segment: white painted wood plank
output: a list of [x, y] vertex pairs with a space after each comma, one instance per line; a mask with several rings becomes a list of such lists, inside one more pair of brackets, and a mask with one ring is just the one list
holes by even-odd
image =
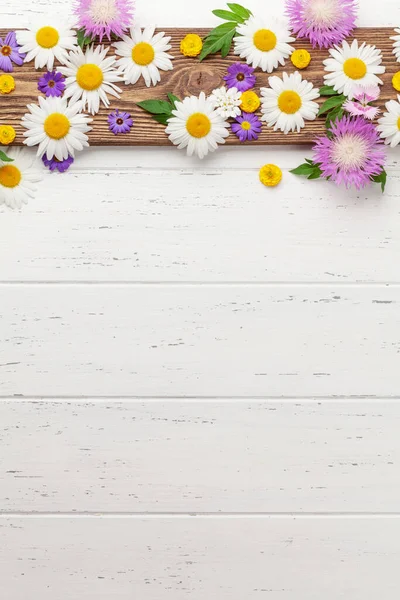
[[2, 512], [221, 512], [396, 512], [400, 504], [400, 440], [400, 402], [382, 402], [226, 402], [134, 402], [98, 403], [0, 402], [0, 437], [1, 453], [0, 506]]
[[336, 600], [340, 598], [359, 600], [374, 600], [378, 597], [395, 598], [398, 591], [398, 572], [400, 519], [364, 518], [306, 519], [246, 518], [232, 519], [188, 517], [184, 518], [131, 519], [127, 518], [1, 519], [0, 524], [0, 572], [3, 593], [7, 600], [25, 600], [28, 596], [47, 600], [83, 600], [144, 598], [148, 600], [174, 600], [216, 598], [220, 600], [254, 600], [265, 597], [288, 600]]
[[48, 176], [42, 184], [40, 196], [20, 213], [4, 213], [0, 222], [0, 281], [156, 281], [353, 282], [399, 282], [400, 247], [399, 174], [391, 181], [384, 199], [378, 187], [363, 194], [349, 193], [345, 201], [329, 183], [320, 185], [288, 175], [280, 196], [262, 187], [254, 171], [161, 171], [155, 176], [151, 171], [134, 170], [119, 172], [81, 172], [64, 176], [63, 185], [59, 187], [60, 178]]
[[11, 286], [0, 287], [2, 309], [0, 319], [2, 335], [0, 343], [1, 368], [0, 395], [69, 396], [243, 396], [294, 397], [353, 395], [398, 396], [400, 387], [399, 354], [400, 344], [399, 287], [367, 286], [212, 286], [143, 285], [83, 286], [47, 285]]
[[[152, 0], [150, 9], [147, 0], [136, 0], [136, 19], [139, 25], [155, 23], [164, 26], [189, 26], [193, 27], [206, 26], [214, 26], [218, 21], [210, 12], [218, 6], [222, 8], [225, 4], [214, 0], [204, 0], [200, 2], [191, 4], [189, 12], [187, 6], [183, 0], [172, 0], [168, 4], [161, 0]], [[28, 3], [24, 0], [15, 0], [11, 3], [6, 0], [0, 0], [0, 13], [4, 19], [5, 26], [21, 26], [32, 18], [50, 12], [65, 14], [72, 14], [72, 0], [32, 0]], [[363, 26], [398, 26], [400, 22], [400, 9], [397, 0], [382, 0], [379, 6], [379, 11], [377, 15], [375, 0], [363, 0], [360, 3], [358, 25]], [[247, 0], [247, 6], [255, 13], [265, 15], [266, 9], [264, 0]], [[284, 5], [283, 1], [268, 4], [268, 14], [279, 16], [283, 15]]]

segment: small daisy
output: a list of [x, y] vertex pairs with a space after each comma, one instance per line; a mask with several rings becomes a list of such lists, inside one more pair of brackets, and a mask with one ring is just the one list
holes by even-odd
[[185, 98], [182, 102], [177, 102], [175, 110], [171, 111], [174, 116], [168, 120], [168, 125], [165, 131], [169, 137], [170, 141], [180, 149], [187, 148], [187, 154], [191, 157], [194, 153], [201, 159], [209, 153], [215, 151], [219, 144], [225, 143], [225, 139], [229, 134], [229, 123], [222, 118], [214, 109], [212, 101], [206, 97], [203, 91], [198, 98], [194, 96]]
[[75, 151], [81, 151], [84, 147], [89, 146], [87, 132], [91, 130], [89, 126], [91, 119], [81, 112], [83, 107], [81, 102], [72, 103], [63, 98], [51, 97], [47, 98], [39, 97], [39, 106], [34, 104], [28, 105], [29, 112], [22, 119], [22, 125], [28, 130], [23, 134], [27, 139], [23, 142], [29, 146], [38, 146], [37, 154], [40, 158], [45, 155], [49, 161], [54, 157], [61, 161], [75, 155]]
[[319, 109], [318, 105], [315, 101], [319, 96], [319, 89], [313, 87], [313, 84], [303, 79], [300, 73], [296, 72], [292, 74], [283, 73], [282, 78], [275, 76], [269, 77], [269, 82], [270, 88], [261, 88], [262, 102], [262, 120], [267, 122], [268, 126], [274, 126], [274, 131], [279, 129], [286, 134], [291, 131], [295, 131], [299, 132], [305, 125], [305, 120], [315, 120]]
[[133, 5], [132, 0], [78, 0], [75, 10], [78, 20], [78, 28], [84, 28], [86, 36], [94, 37], [99, 36], [101, 42], [105, 36], [110, 40], [112, 34], [119, 38], [122, 36], [124, 31], [131, 25], [133, 13]]
[[142, 76], [147, 87], [154, 86], [161, 80], [160, 71], [168, 71], [173, 69], [173, 65], [171, 61], [173, 58], [167, 51], [171, 49], [170, 40], [171, 36], [165, 36], [164, 32], [160, 32], [155, 35], [155, 27], [151, 26], [144, 29], [143, 31], [139, 28], [130, 28], [130, 37], [125, 35], [121, 37], [123, 41], [114, 44], [115, 50], [117, 55], [123, 57], [118, 60], [118, 66], [123, 74], [126, 85], [131, 84], [135, 84]]
[[379, 98], [380, 94], [379, 86], [371, 86], [367, 88], [358, 85], [354, 90], [354, 100], [348, 100], [343, 104], [343, 108], [353, 116], [362, 116], [367, 119], [374, 120], [379, 113], [379, 108], [370, 106], [370, 103], [375, 101]]
[[294, 34], [299, 38], [307, 38], [313, 47], [328, 48], [343, 41], [354, 29], [356, 20], [357, 6], [356, 0], [286, 0], [286, 12], [290, 20], [290, 25]]
[[16, 33], [13, 31], [7, 34], [4, 40], [0, 37], [0, 70], [9, 73], [13, 71], [13, 63], [17, 65], [17, 66], [21, 66], [24, 62], [25, 54], [20, 52], [20, 48], [17, 42], [16, 37]]
[[251, 89], [255, 86], [256, 82], [256, 77], [254, 74], [254, 68], [242, 63], [238, 62], [233, 64], [229, 66], [227, 70], [227, 74], [224, 78], [228, 88], [236, 87], [241, 93], [247, 91]]
[[399, 28], [395, 29], [395, 30], [398, 35], [397, 35], [390, 38], [394, 41], [393, 48], [393, 53], [396, 57], [397, 61], [400, 62], [400, 30]]
[[13, 148], [8, 153], [9, 158], [13, 159], [13, 162], [7, 162], [5, 163], [0, 160], [0, 204], [4, 204], [10, 208], [21, 208], [22, 204], [27, 204], [29, 198], [34, 198], [36, 187], [34, 184], [42, 179], [39, 169], [36, 166], [36, 160], [30, 153], [21, 149]]
[[232, 117], [232, 119], [241, 114], [241, 109], [239, 108], [241, 104], [241, 98], [242, 94], [234, 87], [227, 90], [224, 86], [220, 88], [215, 89], [210, 96], [210, 98], [217, 113], [225, 119]]
[[237, 117], [235, 121], [231, 126], [232, 132], [239, 138], [240, 142], [250, 141], [257, 140], [260, 133], [262, 129], [262, 124], [258, 116], [251, 113], [247, 113], [243, 112], [240, 116]]
[[83, 102], [83, 109], [94, 115], [100, 110], [100, 100], [106, 108], [111, 104], [108, 95], [118, 98], [120, 98], [121, 89], [113, 83], [121, 81], [121, 76], [116, 70], [116, 61], [114, 56], [106, 58], [109, 49], [102, 46], [92, 46], [87, 48], [85, 54], [80, 47], [75, 53], [70, 53], [66, 66], [59, 69], [66, 77], [65, 86], [66, 84], [65, 98], [71, 98], [72, 104], [81, 99]]
[[335, 46], [335, 48], [329, 50], [331, 57], [324, 61], [325, 69], [329, 73], [324, 76], [325, 85], [332, 86], [339, 94], [344, 93], [349, 99], [353, 98], [356, 87], [360, 85], [367, 87], [373, 85], [382, 85], [383, 81], [376, 76], [385, 73], [385, 68], [382, 64], [382, 56], [381, 51], [374, 46], [368, 45], [364, 42], [359, 46], [356, 38], [350, 46], [345, 40], [341, 47]]
[[400, 142], [400, 94], [398, 97], [398, 101], [392, 100], [388, 101], [385, 105], [386, 111], [378, 121], [378, 126], [377, 128], [385, 142], [385, 144], [390, 144], [391, 148], [397, 146]]
[[35, 69], [40, 69], [46, 66], [49, 71], [53, 71], [54, 62], [56, 58], [62, 65], [68, 59], [68, 50], [73, 50], [77, 48], [77, 43], [76, 32], [67, 25], [60, 25], [62, 21], [60, 18], [58, 21], [48, 20], [28, 30], [16, 31], [17, 43], [21, 46], [20, 52], [26, 53], [25, 62], [29, 62], [35, 59]]
[[354, 117], [346, 116], [330, 125], [330, 134], [317, 139], [313, 149], [314, 153], [313, 160], [314, 164], [318, 165], [324, 178], [328, 178], [338, 185], [343, 184], [348, 188], [353, 186], [357, 189], [361, 189], [370, 183], [373, 177], [380, 175], [383, 171], [386, 159], [386, 152], [375, 125], [369, 122], [362, 117]]
[[289, 43], [295, 41], [295, 38], [291, 37], [289, 29], [285, 23], [272, 18], [265, 20], [252, 16], [243, 24], [238, 26], [236, 30], [238, 36], [234, 38], [235, 47], [234, 52], [242, 58], [246, 59], [247, 63], [255, 68], [259, 67], [264, 71], [270, 73], [280, 65], [284, 65], [286, 59], [290, 56], [294, 49]]
[[65, 77], [60, 73], [56, 71], [46, 73], [38, 80], [38, 90], [44, 94], [48, 97], [58, 97], [62, 96], [65, 89]]
[[115, 135], [122, 134], [126, 134], [130, 132], [133, 125], [133, 120], [130, 113], [121, 111], [118, 110], [118, 109], [109, 114], [108, 119], [109, 128], [111, 132]]

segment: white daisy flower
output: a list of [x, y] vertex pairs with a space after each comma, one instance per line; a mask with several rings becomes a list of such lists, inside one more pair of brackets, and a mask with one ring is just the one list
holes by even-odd
[[319, 97], [319, 89], [313, 87], [312, 83], [302, 79], [300, 73], [296, 72], [292, 74], [283, 73], [281, 78], [277, 76], [269, 77], [269, 82], [270, 88], [261, 88], [262, 102], [261, 110], [262, 114], [261, 120], [266, 121], [269, 126], [274, 126], [274, 130], [280, 130], [286, 134], [291, 131], [295, 131], [299, 132], [305, 125], [305, 120], [315, 120], [318, 113], [319, 105], [313, 101]]
[[32, 104], [28, 105], [29, 112], [22, 119], [22, 125], [28, 130], [23, 134], [27, 139], [23, 142], [28, 146], [38, 146], [37, 153], [39, 157], [46, 155], [50, 161], [54, 156], [60, 161], [66, 159], [69, 154], [74, 157], [75, 151], [80, 151], [89, 145], [87, 132], [91, 130], [89, 124], [92, 120], [88, 115], [81, 113], [83, 107], [82, 102], [68, 103], [65, 98], [53, 97], [45, 98], [39, 97], [39, 106]]
[[[397, 61], [400, 62], [400, 35], [397, 35], [390, 38], [394, 41], [393, 48], [393, 53], [396, 57]], [[395, 28], [396, 33], [400, 34], [400, 28]]]
[[350, 46], [345, 40], [341, 47], [337, 46], [329, 50], [331, 57], [325, 60], [324, 59], [325, 71], [330, 72], [324, 76], [325, 85], [332, 86], [338, 93], [346, 95], [349, 99], [353, 98], [355, 89], [359, 86], [367, 87], [371, 86], [382, 85], [383, 81], [376, 76], [385, 73], [385, 68], [382, 64], [382, 56], [381, 51], [374, 46], [368, 45], [364, 42], [359, 46], [356, 38]]
[[116, 69], [116, 60], [114, 56], [106, 58], [109, 48], [104, 48], [104, 46], [97, 46], [95, 49], [93, 45], [87, 48], [85, 54], [80, 47], [75, 53], [70, 53], [65, 67], [60, 67], [59, 71], [66, 76], [65, 84], [66, 88], [64, 95], [65, 98], [71, 98], [71, 102], [74, 103], [79, 100], [83, 100], [83, 111], [87, 108], [88, 112], [94, 115], [100, 110], [100, 100], [106, 108], [110, 105], [108, 95], [120, 98], [121, 89], [113, 83], [122, 81], [122, 77]]
[[377, 128], [385, 142], [385, 144], [390, 144], [391, 148], [397, 146], [400, 142], [400, 95], [398, 95], [398, 101], [392, 100], [388, 101], [385, 105], [386, 111], [378, 121], [378, 125]]
[[121, 36], [123, 41], [114, 43], [116, 55], [123, 57], [118, 60], [118, 67], [123, 74], [126, 85], [137, 83], [141, 76], [143, 77], [147, 87], [154, 86], [161, 80], [160, 71], [168, 71], [173, 69], [173, 65], [171, 59], [175, 58], [166, 52], [171, 49], [170, 41], [171, 37], [161, 32], [154, 35], [155, 26], [145, 28], [142, 32], [141, 28], [133, 27], [130, 30], [130, 36], [125, 35]]
[[170, 141], [180, 149], [187, 148], [187, 154], [191, 157], [194, 153], [201, 159], [209, 153], [215, 151], [219, 144], [225, 143], [225, 139], [229, 134], [229, 123], [222, 118], [214, 108], [211, 100], [206, 98], [204, 92], [201, 92], [199, 97], [192, 96], [186, 98], [181, 102], [177, 102], [175, 110], [171, 111], [174, 116], [168, 120], [168, 125], [165, 131], [169, 137]]
[[35, 157], [31, 155], [28, 151], [18, 148], [12, 148], [7, 151], [8, 157], [13, 159], [13, 162], [2, 162], [0, 159], [0, 204], [4, 204], [11, 208], [21, 208], [22, 204], [27, 204], [29, 198], [34, 198], [36, 187], [34, 184], [42, 179], [41, 172], [37, 167]]
[[24, 62], [29, 62], [35, 59], [35, 69], [40, 69], [46, 66], [49, 71], [53, 71], [54, 62], [56, 58], [62, 65], [68, 59], [68, 50], [73, 50], [78, 47], [76, 33], [68, 24], [62, 25], [63, 19], [46, 19], [29, 29], [25, 30], [16, 31], [17, 42], [21, 47], [19, 52], [27, 54]]
[[242, 93], [234, 87], [227, 90], [224, 86], [213, 91], [209, 98], [213, 104], [214, 108], [219, 115], [225, 119], [230, 118], [235, 118], [241, 114], [241, 109], [240, 109]]
[[288, 44], [295, 41], [295, 38], [291, 37], [288, 27], [284, 21], [279, 21], [273, 18], [262, 19], [252, 16], [243, 24], [238, 26], [236, 30], [238, 36], [234, 38], [234, 52], [242, 58], [246, 58], [247, 63], [255, 68], [259, 67], [265, 72], [271, 73], [279, 64], [284, 65], [286, 60], [292, 53], [294, 48]]

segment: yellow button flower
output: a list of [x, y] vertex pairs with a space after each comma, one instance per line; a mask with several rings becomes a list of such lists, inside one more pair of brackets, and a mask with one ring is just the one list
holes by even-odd
[[400, 71], [395, 74], [394, 75], [392, 79], [392, 84], [395, 90], [400, 92]]
[[15, 82], [14, 78], [10, 75], [0, 75], [0, 93], [3, 94], [7, 94], [14, 90], [15, 88]]
[[291, 57], [291, 61], [295, 67], [299, 69], [303, 69], [307, 67], [310, 63], [311, 59], [311, 55], [310, 54], [307, 50], [303, 49], [297, 49], [292, 53]]
[[201, 37], [196, 34], [187, 34], [180, 44], [180, 52], [184, 55], [190, 57], [194, 57], [200, 54], [203, 47], [203, 43]]
[[241, 102], [240, 109], [245, 112], [249, 113], [253, 113], [259, 108], [261, 103], [259, 98], [255, 92], [249, 90], [242, 93], [241, 98]]
[[4, 126], [0, 126], [0, 144], [4, 145], [8, 145], [12, 143], [15, 139], [16, 135], [15, 129], [11, 126], [2, 125]]
[[264, 185], [268, 187], [273, 187], [277, 186], [280, 182], [282, 178], [282, 173], [281, 169], [277, 166], [272, 164], [266, 164], [260, 169], [259, 176], [260, 181]]

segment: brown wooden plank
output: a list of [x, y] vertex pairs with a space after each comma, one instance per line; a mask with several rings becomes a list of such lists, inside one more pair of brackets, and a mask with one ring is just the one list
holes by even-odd
[[[146, 146], [162, 146], [170, 144], [162, 126], [154, 121], [150, 116], [135, 105], [139, 101], [152, 98], [165, 98], [168, 91], [181, 98], [188, 95], [198, 95], [202, 90], [207, 94], [217, 87], [223, 85], [223, 77], [229, 64], [236, 62], [240, 59], [232, 53], [224, 60], [220, 55], [209, 57], [201, 63], [196, 59], [184, 57], [179, 52], [180, 41], [188, 31], [184, 29], [165, 29], [166, 33], [172, 36], [172, 53], [175, 57], [173, 71], [162, 73], [162, 80], [156, 87], [146, 88], [142, 79], [135, 86], [122, 84], [123, 92], [120, 100], [113, 99], [110, 109], [101, 109], [94, 119], [92, 131], [89, 136], [91, 145]], [[0, 123], [12, 124], [17, 132], [16, 144], [21, 145], [23, 141], [23, 129], [20, 124], [21, 118], [26, 111], [26, 103], [37, 102], [38, 91], [36, 84], [42, 72], [34, 70], [34, 62], [15, 68], [16, 90], [12, 94], [0, 97]], [[384, 82], [379, 103], [382, 107], [387, 100], [396, 98], [396, 93], [391, 84], [392, 75], [400, 70], [400, 66], [392, 52], [393, 41], [389, 38], [395, 34], [393, 28], [360, 28], [355, 30], [354, 36], [361, 42], [365, 41], [376, 46], [382, 51], [386, 72], [382, 77]], [[324, 132], [324, 119], [320, 118], [313, 122], [308, 122], [300, 134], [294, 133], [286, 135], [264, 125], [259, 140], [249, 143], [262, 145], [281, 144], [310, 144], [317, 135]], [[328, 57], [328, 50], [313, 50], [305, 41], [298, 41], [293, 44], [296, 48], [307, 48], [313, 57], [309, 67], [302, 71], [303, 76], [319, 87], [323, 84], [323, 60]], [[115, 136], [108, 129], [107, 116], [111, 110], [117, 108], [132, 113], [135, 123], [130, 134]], [[267, 86], [269, 75], [258, 70], [257, 75], [256, 92], [260, 87]], [[284, 67], [280, 67], [275, 73], [296, 71], [289, 59]], [[231, 133], [226, 142], [231, 145], [241, 145], [236, 136]], [[208, 33], [209, 29], [193, 29], [189, 32], [195, 32], [203, 37]], [[0, 30], [1, 38], [6, 34], [6, 30]]]

